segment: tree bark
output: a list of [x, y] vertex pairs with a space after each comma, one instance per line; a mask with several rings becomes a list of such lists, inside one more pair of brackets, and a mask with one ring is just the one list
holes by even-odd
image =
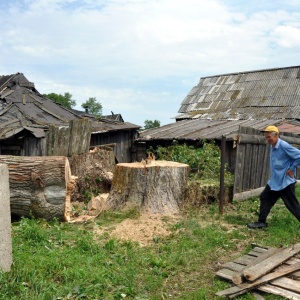
[[10, 196], [11, 213], [20, 216], [30, 217], [30, 216], [47, 219], [59, 218], [60, 220], [65, 219], [65, 214], [66, 200], [70, 201], [69, 197], [70, 193], [67, 189], [68, 183], [75, 179], [71, 174], [68, 158], [63, 156], [51, 156], [33, 157], [0, 155], [0, 162], [8, 165], [9, 174]]
[[149, 162], [143, 161], [134, 163], [121, 163], [116, 165], [113, 178], [111, 190], [106, 202], [105, 209], [125, 209], [136, 207], [142, 212], [169, 214], [172, 213], [178, 213], [183, 202], [189, 171], [189, 165], [168, 161], [153, 161]]

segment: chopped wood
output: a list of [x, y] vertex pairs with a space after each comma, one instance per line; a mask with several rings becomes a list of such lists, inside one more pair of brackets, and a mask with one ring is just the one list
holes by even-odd
[[[252, 290], [261, 291], [282, 296], [288, 299], [300, 299], [300, 266], [299, 243], [288, 248], [273, 248], [253, 245], [254, 247], [248, 254], [241, 257], [233, 262], [229, 262], [223, 265], [221, 269], [216, 272], [216, 275], [227, 280], [234, 281], [236, 276], [240, 275], [245, 269], [257, 269], [260, 274], [259, 265], [267, 270], [266, 265], [274, 264], [273, 268], [269, 270], [263, 275], [252, 281], [247, 281], [244, 283], [238, 284], [215, 294], [218, 296], [225, 296], [232, 298]], [[259, 295], [255, 295], [255, 299], [263, 299]], [[238, 262], [247, 262], [248, 265], [236, 263]], [[262, 263], [266, 261], [268, 263]]]
[[300, 282], [286, 277], [284, 277], [272, 281], [272, 285], [274, 285], [280, 287], [285, 288], [292, 291], [299, 293], [300, 293]]
[[296, 293], [286, 290], [282, 288], [273, 286], [269, 284], [267, 284], [260, 287], [259, 286], [259, 290], [264, 292], [271, 293], [275, 295], [278, 295], [287, 298], [287, 299], [300, 300], [300, 295]]
[[247, 280], [252, 281], [253, 281], [262, 276], [266, 274], [290, 258], [294, 255], [300, 252], [300, 244], [296, 244], [292, 246], [291, 247], [282, 249], [281, 251], [276, 253], [270, 257], [266, 259], [255, 265], [248, 267], [243, 271], [243, 275]]
[[252, 266], [254, 266], [260, 263], [266, 259], [279, 252], [281, 250], [277, 248], [269, 248], [269, 249], [261, 253], [262, 254], [258, 256], [250, 262], [250, 264], [235, 273], [232, 278], [233, 283], [237, 284], [241, 284], [244, 280], [244, 271], [248, 268]]
[[249, 283], [240, 284], [217, 293], [216, 295], [221, 296], [230, 295], [230, 297], [234, 297], [244, 293], [262, 284], [267, 283], [273, 280], [283, 276], [291, 273], [299, 269], [300, 269], [300, 263], [299, 263], [292, 265], [288, 265], [284, 267], [277, 271], [275, 271], [264, 276], [253, 282]]

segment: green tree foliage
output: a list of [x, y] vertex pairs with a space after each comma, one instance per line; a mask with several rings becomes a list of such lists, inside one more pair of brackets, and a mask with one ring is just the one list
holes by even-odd
[[68, 92], [67, 92], [63, 95], [54, 93], [46, 94], [42, 95], [54, 101], [55, 102], [60, 104], [65, 107], [70, 109], [76, 106], [76, 101], [72, 99], [72, 95]]
[[[202, 148], [195, 148], [192, 146], [188, 146], [185, 144], [179, 145], [177, 141], [173, 141], [173, 145], [168, 147], [158, 146], [155, 151], [156, 157], [157, 159], [164, 160], [174, 161], [187, 164], [190, 166], [190, 175], [196, 179], [207, 180], [213, 179], [214, 180], [220, 180], [221, 153], [220, 148], [213, 142], [204, 142]], [[226, 171], [225, 178], [229, 181], [233, 180], [233, 175], [228, 171]]]
[[145, 130], [153, 128], [160, 127], [160, 121], [156, 120], [152, 121], [153, 120], [145, 120], [144, 123], [145, 124], [144, 129]]
[[81, 105], [84, 108], [88, 108], [88, 112], [93, 115], [100, 117], [102, 114], [102, 108], [103, 108], [101, 103], [97, 101], [98, 100], [94, 97], [90, 97], [88, 100]]

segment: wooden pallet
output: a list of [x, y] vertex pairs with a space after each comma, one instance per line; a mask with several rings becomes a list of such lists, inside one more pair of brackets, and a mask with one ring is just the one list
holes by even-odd
[[300, 300], [300, 243], [287, 248], [276, 248], [253, 245], [253, 249], [247, 254], [240, 257], [234, 261], [225, 264], [216, 272], [216, 276], [229, 281], [233, 283], [232, 287], [215, 294], [219, 296], [233, 298], [239, 295], [250, 291], [257, 290], [277, 295], [279, 295], [288, 299]]

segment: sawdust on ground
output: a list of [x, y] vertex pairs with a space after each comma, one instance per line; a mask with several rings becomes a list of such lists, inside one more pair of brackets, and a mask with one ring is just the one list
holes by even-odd
[[131, 241], [139, 243], [142, 246], [146, 246], [153, 243], [161, 237], [165, 237], [171, 234], [171, 227], [181, 219], [180, 215], [172, 215], [150, 214], [143, 214], [137, 219], [126, 219], [112, 228], [102, 228], [96, 230], [95, 234], [103, 234], [104, 232], [108, 233], [112, 237], [124, 241]]

